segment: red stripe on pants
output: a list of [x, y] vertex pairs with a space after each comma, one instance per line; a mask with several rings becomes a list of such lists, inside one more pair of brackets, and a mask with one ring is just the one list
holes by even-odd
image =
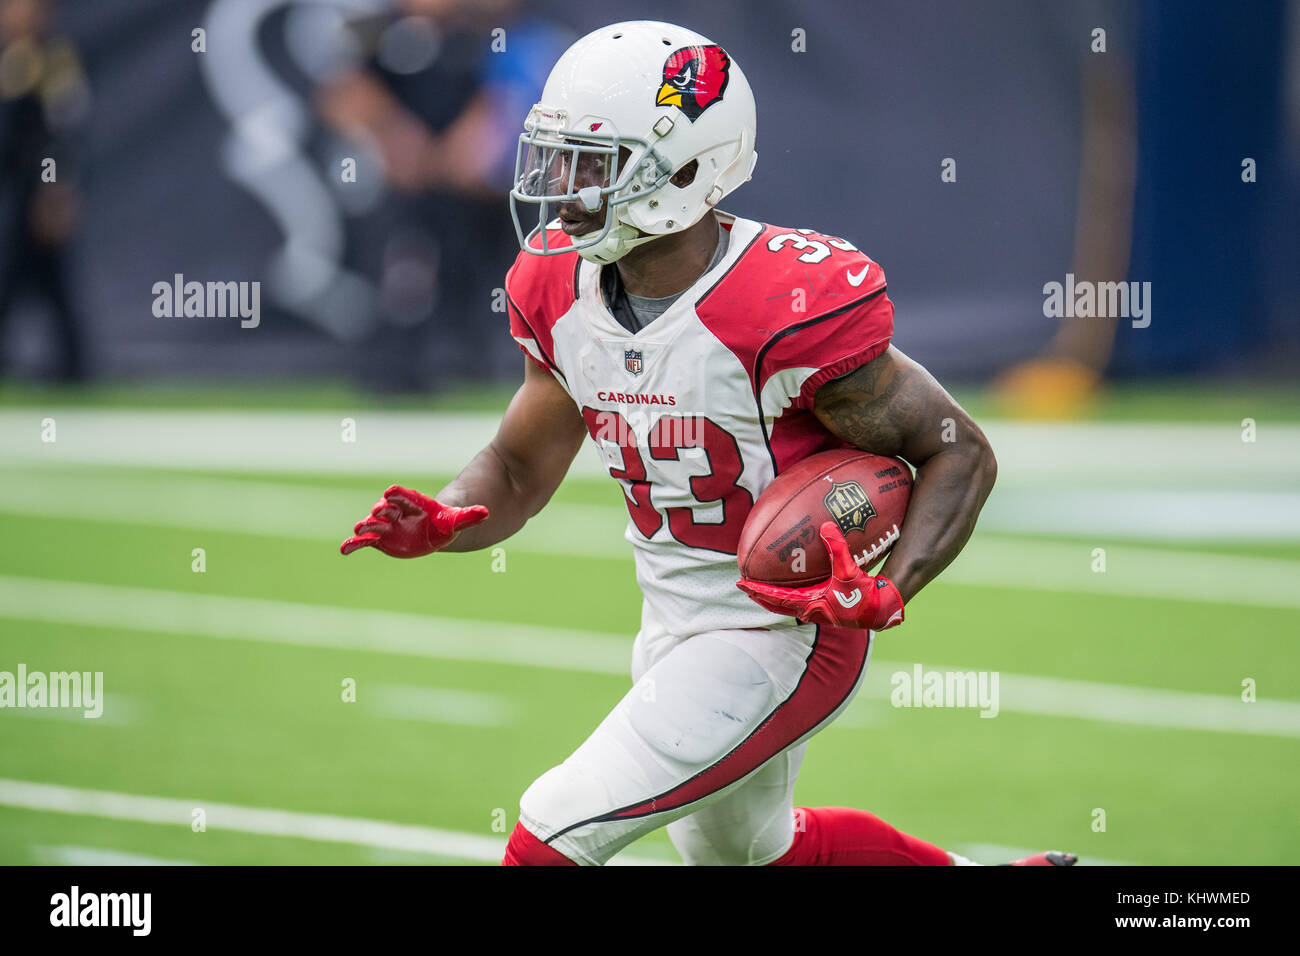
[[846, 699], [857, 683], [866, 661], [870, 631], [820, 625], [803, 675], [793, 693], [739, 745], [717, 762], [672, 790], [634, 806], [623, 808], [589, 822], [631, 818], [674, 809], [703, 798], [742, 778], [788, 748], [825, 719]]
[[501, 866], [576, 866], [577, 864], [543, 842], [523, 827], [522, 822], [517, 824], [509, 839]]

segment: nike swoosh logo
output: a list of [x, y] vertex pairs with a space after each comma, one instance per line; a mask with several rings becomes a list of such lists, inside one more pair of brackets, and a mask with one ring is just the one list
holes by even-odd
[[832, 589], [832, 592], [841, 606], [847, 609], [855, 606], [860, 601], [862, 596], [860, 590], [856, 588], [847, 595]]
[[846, 276], [850, 284], [855, 287], [860, 286], [870, 270], [870, 263], [868, 263], [856, 277], [851, 271], [846, 271]]

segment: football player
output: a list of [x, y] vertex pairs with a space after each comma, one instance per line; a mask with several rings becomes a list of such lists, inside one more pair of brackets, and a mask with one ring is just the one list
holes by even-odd
[[[604, 27], [579, 40], [559, 59], [523, 127], [510, 203], [522, 250], [505, 281], [511, 333], [526, 354], [524, 380], [493, 439], [436, 498], [391, 486], [341, 547], [345, 555], [368, 545], [396, 558], [487, 548], [510, 537], [549, 501], [583, 442], [591, 439], [625, 496], [644, 612], [632, 655], [633, 686], [581, 746], [528, 787], [503, 862], [516, 865], [602, 864], [638, 837], [663, 825], [687, 864], [958, 864], [969, 862], [857, 808], [793, 808], [793, 789], [808, 740], [846, 708], [862, 683], [874, 632], [902, 623], [905, 605], [963, 548], [995, 479], [995, 458], [983, 433], [926, 370], [891, 345], [893, 310], [881, 267], [843, 238], [757, 222], [718, 209], [721, 200], [750, 178], [755, 164], [755, 101], [740, 64], [710, 39], [676, 25], [639, 20]], [[755, 500], [782, 470], [818, 451], [849, 446], [908, 460], [917, 470], [904, 534], [875, 578], [857, 566], [834, 523], [821, 530], [833, 561], [833, 576], [821, 586], [790, 590], [738, 579], [737, 539]], [[1068, 866], [1075, 858], [1052, 851], [1017, 863]], [[866, 597], [847, 608], [828, 597], [855, 588]]]

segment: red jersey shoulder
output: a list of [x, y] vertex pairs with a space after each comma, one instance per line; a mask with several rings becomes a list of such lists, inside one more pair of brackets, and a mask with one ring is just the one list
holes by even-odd
[[809, 230], [763, 225], [728, 271], [697, 305], [697, 314], [714, 335], [734, 353], [753, 378], [756, 390], [764, 387], [771, 372], [784, 368], [809, 367], [820, 370], [847, 369], [875, 357], [887, 347], [893, 331], [893, 307], [886, 293], [886, 280], [882, 268], [854, 245], [842, 238]]
[[[572, 307], [577, 295], [577, 273], [583, 260], [576, 254], [538, 256], [521, 250], [505, 278], [506, 303], [511, 334], [524, 352], [538, 365], [564, 378], [554, 358], [553, 326]], [[571, 238], [556, 229], [548, 239], [548, 244], [556, 248], [572, 246]], [[540, 247], [540, 236], [529, 242], [534, 249]]]
[[806, 320], [849, 306], [884, 288], [887, 280], [880, 266], [848, 240], [811, 230], [765, 225], [726, 274], [706, 295], [696, 308], [702, 313], [730, 314], [743, 321], [750, 331], [765, 337]]
[[[537, 336], [550, 330], [556, 321], [568, 311], [576, 299], [577, 289], [577, 271], [583, 261], [577, 254], [541, 256], [521, 251], [506, 276], [505, 289], [512, 320], [521, 319]], [[550, 248], [565, 248], [572, 245], [572, 238], [555, 229], [548, 238]], [[534, 248], [540, 248], [541, 240], [539, 235], [529, 243]]]

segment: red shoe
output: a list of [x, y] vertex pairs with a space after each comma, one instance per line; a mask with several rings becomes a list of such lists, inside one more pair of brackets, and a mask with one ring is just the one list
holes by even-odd
[[1077, 856], [1073, 854], [1059, 851], [1046, 851], [1025, 858], [1000, 865], [1005, 866], [1073, 866], [1077, 861]]

